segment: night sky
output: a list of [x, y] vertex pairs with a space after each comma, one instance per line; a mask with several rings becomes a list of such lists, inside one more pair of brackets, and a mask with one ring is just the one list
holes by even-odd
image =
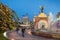
[[22, 18], [22, 16], [28, 14], [28, 15], [30, 18], [32, 20], [34, 16], [34, 14], [38, 16], [39, 14], [40, 11], [41, 13], [40, 6], [44, 6], [44, 11], [47, 16], [48, 16], [49, 12], [52, 12], [55, 18], [56, 16], [56, 15], [59, 11], [60, 13], [60, 0], [0, 0], [0, 2], [1, 2], [5, 5], [10, 6], [8, 7], [16, 11], [17, 14], [19, 18]]

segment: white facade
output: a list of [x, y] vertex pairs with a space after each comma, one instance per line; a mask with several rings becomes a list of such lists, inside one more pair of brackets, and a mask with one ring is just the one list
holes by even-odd
[[23, 24], [25, 25], [29, 24], [30, 20], [29, 20], [28, 16], [24, 16], [22, 19]]

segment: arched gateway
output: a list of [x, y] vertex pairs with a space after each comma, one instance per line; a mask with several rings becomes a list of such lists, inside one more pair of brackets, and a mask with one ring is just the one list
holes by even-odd
[[38, 29], [47, 29], [48, 28], [47, 21], [43, 20], [42, 20], [38, 22]]
[[36, 30], [39, 29], [48, 29], [48, 18], [44, 12], [43, 11], [43, 6], [41, 9], [41, 13], [37, 16], [34, 17], [34, 27]]

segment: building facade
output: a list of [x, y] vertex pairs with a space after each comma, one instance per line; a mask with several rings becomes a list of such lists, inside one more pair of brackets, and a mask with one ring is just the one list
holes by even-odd
[[41, 7], [41, 11], [39, 15], [38, 16], [34, 16], [34, 20], [33, 18], [34, 22], [34, 28], [35, 30], [42, 29], [48, 29], [48, 17], [47, 16], [43, 11], [43, 9], [45, 8]]

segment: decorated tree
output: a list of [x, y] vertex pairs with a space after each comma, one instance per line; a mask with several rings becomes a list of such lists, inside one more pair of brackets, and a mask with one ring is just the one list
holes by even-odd
[[0, 30], [8, 30], [9, 29], [10, 30], [14, 28], [14, 26], [15, 28], [14, 23], [12, 19], [12, 14], [10, 8], [8, 6], [4, 5], [1, 3], [0, 4]]

